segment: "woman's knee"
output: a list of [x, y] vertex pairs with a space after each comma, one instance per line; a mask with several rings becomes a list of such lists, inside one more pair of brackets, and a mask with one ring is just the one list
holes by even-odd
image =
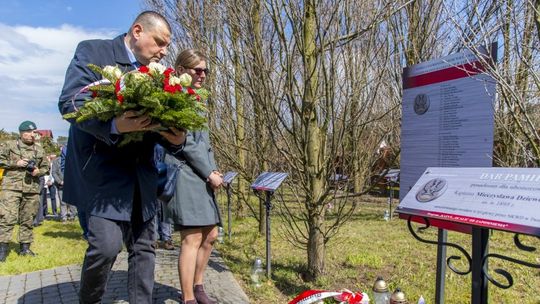
[[209, 228], [209, 230], [206, 234], [205, 243], [212, 244], [217, 240], [218, 234], [218, 229], [216, 225], [215, 227], [211, 228]]
[[201, 244], [203, 239], [203, 235], [201, 231], [186, 231], [181, 233], [182, 235], [182, 246], [199, 247]]

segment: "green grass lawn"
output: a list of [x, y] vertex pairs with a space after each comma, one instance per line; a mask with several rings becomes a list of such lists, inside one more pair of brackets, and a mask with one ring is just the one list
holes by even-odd
[[[435, 301], [436, 246], [422, 243], [413, 238], [408, 230], [406, 221], [395, 217], [390, 223], [383, 220], [386, 199], [378, 198], [364, 197], [352, 220], [345, 225], [338, 236], [331, 240], [327, 247], [326, 256], [326, 274], [314, 282], [309, 283], [302, 280], [301, 273], [305, 271], [307, 260], [306, 252], [293, 246], [285, 240], [282, 231], [285, 227], [278, 216], [272, 217], [272, 280], [257, 289], [250, 282], [250, 268], [256, 256], [265, 259], [265, 237], [257, 234], [257, 222], [251, 218], [233, 221], [233, 240], [217, 245], [218, 249], [252, 301], [252, 303], [286, 303], [302, 291], [309, 289], [320, 289], [337, 290], [345, 288], [355, 291], [365, 291], [371, 296], [371, 288], [378, 275], [382, 276], [390, 286], [391, 290], [399, 287], [405, 292], [410, 303], [416, 303], [422, 294], [428, 303]], [[495, 275], [493, 269], [502, 268], [510, 272], [514, 278], [514, 287], [504, 290], [489, 284], [489, 303], [540, 303], [540, 270], [490, 259], [490, 274]], [[519, 250], [513, 245], [513, 234], [494, 231], [490, 240], [490, 252], [504, 254], [538, 264], [540, 263], [538, 251], [540, 244], [537, 238], [523, 237], [523, 243], [537, 247], [537, 251], [529, 254]], [[471, 286], [470, 275], [460, 276], [448, 269], [446, 279], [446, 303], [453, 304], [470, 303]], [[448, 241], [460, 244], [470, 252], [471, 235], [454, 232], [449, 232]], [[425, 239], [436, 240], [437, 229], [431, 228], [421, 234]], [[462, 271], [467, 266], [461, 261], [454, 263]], [[458, 254], [457, 250], [449, 248], [447, 256]], [[222, 213], [226, 216], [226, 209]]]
[[81, 264], [87, 245], [86, 241], [82, 237], [82, 231], [77, 221], [63, 223], [58, 221], [46, 220], [39, 226], [34, 229], [34, 241], [31, 246], [31, 250], [38, 255], [35, 257], [23, 257], [18, 255], [19, 249], [19, 245], [16, 240], [17, 230], [17, 226], [14, 232], [12, 240], [9, 245], [10, 249], [10, 253], [7, 259], [4, 263], [0, 263], [0, 275], [10, 275], [23, 273], [52, 268], [65, 265], [77, 264]]

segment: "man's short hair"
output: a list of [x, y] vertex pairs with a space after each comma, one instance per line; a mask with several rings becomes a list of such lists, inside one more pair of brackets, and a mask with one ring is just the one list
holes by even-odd
[[166, 18], [162, 15], [154, 11], [144, 11], [137, 16], [132, 25], [132, 26], [138, 23], [142, 25], [146, 28], [152, 30], [160, 23], [158, 22], [163, 22], [166, 26], [170, 34], [172, 32], [170, 24]]

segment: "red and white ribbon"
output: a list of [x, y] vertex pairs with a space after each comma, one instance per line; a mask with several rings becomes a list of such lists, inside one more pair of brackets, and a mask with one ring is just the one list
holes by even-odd
[[76, 105], [75, 104], [75, 99], [79, 94], [87, 92], [90, 87], [101, 85], [108, 85], [112, 83], [107, 79], [102, 79], [97, 81], [96, 81], [85, 86], [78, 91], [71, 99], [72, 105], [75, 111], [78, 111], [78, 109]]
[[341, 291], [308, 290], [301, 293], [288, 304], [307, 304], [316, 303], [322, 301], [323, 299], [333, 297], [335, 300], [340, 301], [340, 304], [362, 304], [369, 303], [369, 297], [364, 293], [355, 293], [345, 289]]

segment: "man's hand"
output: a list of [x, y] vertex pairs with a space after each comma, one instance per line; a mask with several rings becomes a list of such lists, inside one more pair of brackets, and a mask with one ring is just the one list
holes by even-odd
[[23, 168], [27, 166], [28, 164], [28, 159], [22, 159], [18, 161], [17, 161], [16, 165], [19, 167]]
[[139, 115], [134, 111], [130, 110], [125, 112], [117, 117], [114, 121], [116, 124], [116, 128], [119, 133], [125, 133], [139, 131], [147, 131], [151, 130], [160, 126], [160, 124], [156, 123], [152, 124], [151, 118], [147, 115]]
[[213, 171], [208, 177], [207, 179], [211, 186], [213, 190], [217, 190], [218, 189], [222, 186], [223, 182], [223, 179], [221, 174], [217, 171]]
[[31, 175], [34, 176], [34, 177], [39, 175], [40, 171], [38, 168], [36, 168], [32, 171]]
[[172, 144], [177, 146], [181, 145], [185, 142], [186, 136], [186, 131], [182, 129], [180, 130], [172, 127], [168, 130], [159, 132], [166, 140]]

